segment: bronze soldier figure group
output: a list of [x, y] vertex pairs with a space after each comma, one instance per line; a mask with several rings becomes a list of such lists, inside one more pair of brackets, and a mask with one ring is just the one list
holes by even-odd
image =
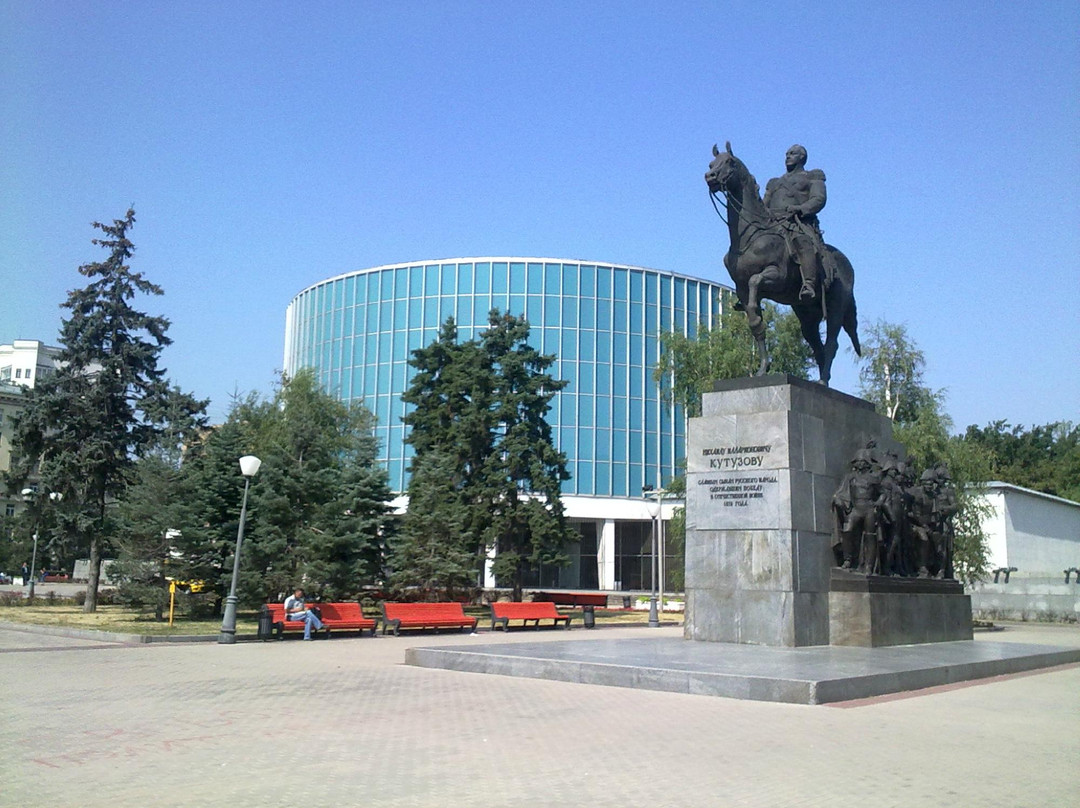
[[872, 443], [858, 451], [851, 463], [851, 471], [844, 479], [833, 497], [835, 523], [833, 547], [837, 566], [867, 575], [875, 575], [953, 579], [953, 517], [958, 510], [957, 496], [946, 466], [939, 465], [922, 473], [917, 483], [909, 466], [892, 453], [879, 461]]

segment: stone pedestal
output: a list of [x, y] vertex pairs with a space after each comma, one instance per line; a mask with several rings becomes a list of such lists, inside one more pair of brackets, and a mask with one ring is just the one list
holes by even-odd
[[791, 376], [770, 376], [719, 382], [703, 399], [703, 416], [690, 420], [687, 439], [686, 610], [684, 637], [694, 640], [790, 647], [829, 644], [833, 520], [830, 502], [856, 451], [875, 439], [879, 450], [902, 450], [892, 437], [892, 424], [866, 401]]
[[869, 647], [877, 647], [973, 639], [971, 600], [958, 581], [946, 580], [868, 576], [833, 568], [831, 575], [829, 610], [830, 644]]

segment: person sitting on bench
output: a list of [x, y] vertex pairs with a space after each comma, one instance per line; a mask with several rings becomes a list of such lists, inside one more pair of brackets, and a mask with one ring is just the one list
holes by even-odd
[[316, 632], [324, 627], [318, 615], [306, 606], [303, 589], [297, 588], [293, 594], [284, 600], [285, 619], [291, 621], [305, 621], [303, 640], [312, 640], [311, 633], [313, 627]]

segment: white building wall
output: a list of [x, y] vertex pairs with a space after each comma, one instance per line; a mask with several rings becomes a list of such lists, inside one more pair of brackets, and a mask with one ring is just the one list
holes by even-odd
[[[637, 498], [590, 497], [583, 496], [563, 496], [564, 515], [568, 519], [597, 522], [597, 557], [599, 590], [614, 590], [616, 586], [615, 570], [616, 564], [616, 542], [615, 535], [616, 521], [650, 521], [655, 519], [656, 501]], [[484, 586], [490, 588], [496, 586], [492, 568], [495, 548], [491, 548], [485, 565]], [[673, 518], [675, 510], [683, 505], [682, 501], [664, 500], [661, 517], [666, 522]], [[401, 495], [390, 503], [394, 513], [400, 515], [406, 512], [408, 507], [408, 495]]]
[[597, 559], [599, 588], [603, 590], [615, 590], [615, 559], [616, 555], [615, 532], [615, 520], [607, 519], [603, 523], [599, 538]]
[[[0, 344], [0, 474], [9, 470], [11, 461], [11, 442], [14, 431], [14, 418], [24, 407], [24, 391], [36, 386], [39, 380], [53, 373], [59, 365], [60, 349], [48, 346], [37, 340], [17, 340], [10, 344]], [[4, 486], [0, 485], [0, 515], [12, 514], [22, 509], [23, 504], [19, 493], [9, 494]], [[28, 481], [31, 486], [37, 481], [35, 476]]]
[[1004, 490], [996, 489], [987, 491], [984, 498], [993, 512], [982, 520], [982, 528], [987, 537], [989, 564], [991, 569], [1009, 566], [1008, 559], [1007, 527], [1005, 494]]
[[37, 340], [23, 340], [15, 339], [12, 344], [0, 344], [0, 384], [13, 384], [33, 389], [39, 379], [55, 371], [59, 364], [60, 349], [48, 346]]
[[[12, 442], [14, 434], [14, 419], [23, 407], [23, 387], [0, 382], [0, 475], [10, 469]], [[21, 499], [18, 494], [9, 494], [5, 486], [0, 483], [0, 514], [12, 514], [22, 508]]]
[[1017, 488], [1006, 493], [1007, 532], [1009, 540], [1009, 566], [1015, 566], [1021, 571], [1057, 573], [1068, 567], [1080, 567], [1080, 505]]
[[995, 482], [988, 484], [986, 497], [995, 512], [982, 523], [988, 536], [991, 555], [991, 569], [1002, 567], [1017, 567], [1016, 575], [1029, 576], [1041, 575], [1059, 577], [1064, 569], [1080, 566], [1080, 504], [1017, 486]]

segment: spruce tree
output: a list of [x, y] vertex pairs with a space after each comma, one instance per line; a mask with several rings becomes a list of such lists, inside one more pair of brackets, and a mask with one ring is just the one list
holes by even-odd
[[489, 314], [489, 327], [481, 336], [481, 346], [495, 379], [493, 409], [496, 425], [495, 450], [489, 455], [485, 477], [495, 495], [488, 499], [489, 521], [485, 536], [496, 552], [493, 568], [497, 580], [511, 585], [513, 600], [520, 601], [525, 575], [539, 564], [561, 565], [568, 561], [563, 549], [571, 534], [565, 522], [561, 497], [561, 483], [569, 477], [565, 456], [555, 448], [546, 415], [557, 392], [569, 384], [550, 375], [549, 370], [555, 361], [554, 355], [544, 355], [528, 344], [530, 325], [524, 318], [494, 311]]
[[390, 496], [386, 471], [377, 466], [372, 416], [361, 405], [348, 406], [322, 390], [311, 370], [305, 369], [284, 380], [271, 401], [249, 400], [230, 416], [243, 423], [249, 432], [250, 452], [262, 458], [262, 467], [252, 483], [240, 578], [241, 597], [249, 601], [279, 596], [301, 583], [315, 596], [339, 599], [356, 594], [362, 585], [378, 576], [386, 531], [392, 523], [388, 504]]
[[201, 404], [174, 386], [164, 400], [147, 407], [149, 418], [162, 426], [155, 443], [147, 448], [136, 464], [132, 481], [118, 505], [118, 520], [112, 544], [118, 555], [109, 570], [109, 578], [116, 583], [120, 599], [129, 605], [152, 607], [159, 621], [170, 599], [169, 580], [190, 581], [184, 570], [185, 563], [177, 554], [180, 529], [191, 522], [190, 509], [193, 498], [181, 469], [187, 450], [197, 443], [206, 428]]
[[157, 620], [161, 620], [169, 601], [168, 578], [187, 580], [174, 574], [171, 565], [175, 533], [187, 520], [183, 513], [188, 501], [182, 490], [180, 470], [156, 454], [152, 454], [138, 460], [133, 480], [119, 506], [117, 529], [112, 542], [118, 556], [109, 570], [109, 576], [116, 584], [120, 600], [127, 605], [154, 609]]
[[253, 445], [247, 426], [237, 415], [239, 402], [234, 402], [232, 412], [224, 424], [214, 427], [188, 450], [181, 472], [181, 484], [189, 499], [188, 518], [180, 528], [180, 535], [175, 539], [181, 555], [170, 562], [174, 577], [207, 583], [215, 596], [214, 613], [219, 616], [231, 582], [231, 558], [235, 547], [244, 486], [237, 461], [240, 457], [252, 453]]
[[437, 599], [444, 591], [451, 598], [459, 591], [468, 591], [476, 584], [476, 555], [471, 545], [464, 541], [468, 511], [462, 498], [464, 492], [454, 481], [461, 480], [457, 458], [434, 448], [418, 456], [412, 466], [409, 507], [402, 524], [402, 528], [392, 546], [390, 584], [395, 591], [407, 596], [415, 592], [419, 600]]
[[495, 548], [494, 570], [499, 583], [511, 586], [515, 600], [520, 600], [525, 575], [538, 564], [566, 564], [563, 548], [571, 535], [564, 521], [560, 491], [562, 481], [568, 478], [565, 456], [555, 449], [546, 417], [553, 396], [567, 384], [547, 373], [556, 359], [541, 354], [528, 344], [530, 328], [526, 319], [492, 311], [481, 339], [459, 342], [453, 318], [446, 320], [435, 342], [414, 352], [410, 364], [418, 371], [404, 400], [414, 408], [402, 419], [412, 429], [407, 439], [415, 451], [409, 488], [410, 504], [394, 556], [396, 582], [401, 585], [435, 581], [434, 571], [453, 579], [465, 554], [473, 556], [473, 574], [479, 578], [489, 547]]
[[387, 544], [395, 529], [395, 521], [389, 509], [390, 494], [387, 471], [377, 463], [378, 443], [374, 435], [374, 417], [362, 406], [347, 407], [345, 445], [341, 452], [333, 486], [317, 511], [307, 548], [308, 553], [303, 571], [308, 578], [321, 582], [321, 594], [326, 598], [356, 597], [361, 585], [383, 579]]
[[[443, 545], [446, 569], [456, 572], [464, 554], [470, 557], [472, 579], [477, 582], [486, 555], [485, 532], [488, 522], [484, 478], [494, 446], [494, 419], [491, 396], [496, 382], [485, 356], [475, 341], [459, 342], [455, 321], [451, 317], [441, 326], [438, 338], [429, 345], [414, 351], [409, 363], [416, 371], [411, 385], [402, 398], [412, 408], [402, 419], [410, 430], [406, 440], [414, 449], [408, 493], [411, 504], [402, 522], [402, 538], [393, 556], [399, 584], [411, 566], [410, 548], [417, 547], [417, 563], [427, 568], [433, 564], [431, 555], [440, 545], [431, 542], [427, 532], [432, 522], [422, 510], [437, 503], [441, 518], [456, 525], [455, 535], [442, 534], [448, 543]], [[429, 473], [436, 464], [441, 474]], [[426, 505], [413, 507], [413, 501]]]
[[37, 464], [43, 488], [62, 493], [68, 525], [89, 553], [90, 565], [85, 611], [96, 611], [101, 561], [115, 522], [110, 504], [123, 498], [138, 456], [157, 443], [171, 413], [182, 412], [197, 420], [206, 404], [171, 390], [159, 365], [161, 351], [172, 342], [166, 335], [170, 321], [135, 309], [131, 301], [138, 295], [160, 296], [163, 290], [127, 265], [135, 249], [127, 234], [136, 221], [133, 209], [123, 218], [108, 224], [93, 223], [105, 236], [91, 242], [108, 250], [108, 259], [79, 267], [79, 272], [91, 281], [86, 287], [72, 291], [63, 306], [71, 315], [61, 323], [61, 368], [35, 388], [18, 422], [14, 446], [13, 479], [26, 479]]

